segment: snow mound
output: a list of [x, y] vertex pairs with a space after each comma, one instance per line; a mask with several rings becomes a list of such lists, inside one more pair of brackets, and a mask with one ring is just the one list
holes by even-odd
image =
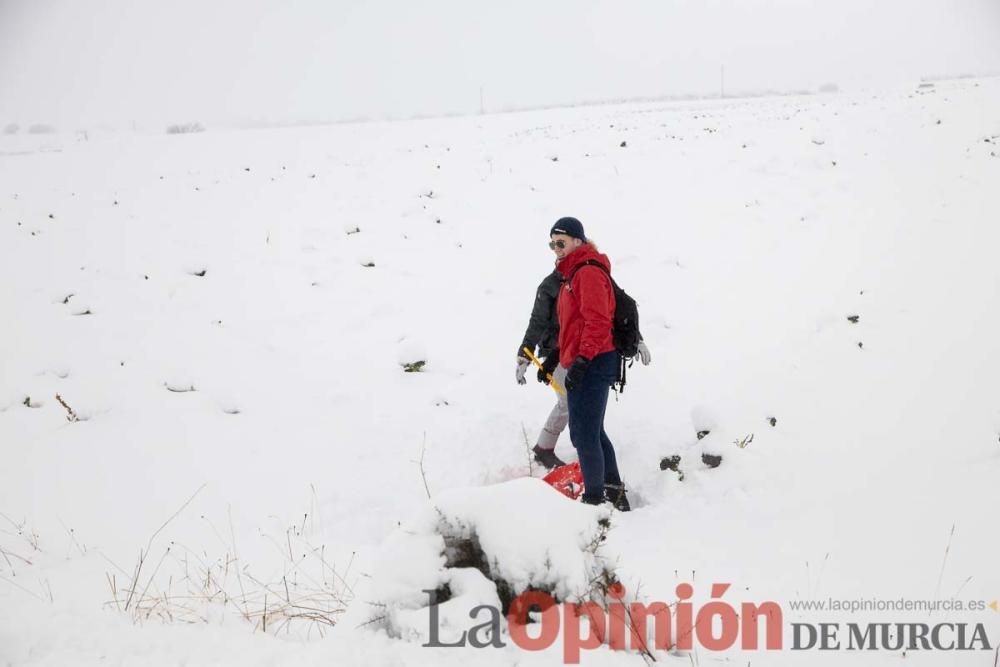
[[538, 590], [550, 593], [557, 601], [590, 599], [596, 582], [609, 581], [613, 562], [602, 542], [610, 527], [610, 509], [606, 506], [595, 507], [569, 501], [539, 479], [523, 478], [481, 488], [453, 489], [440, 495], [411, 522], [401, 525], [384, 543], [367, 589], [361, 592], [338, 628], [366, 626], [406, 640], [427, 642], [432, 621], [431, 602], [437, 602], [436, 625], [443, 640], [459, 636], [469, 624], [469, 611], [483, 604], [508, 612], [512, 600], [523, 591]]
[[440, 518], [438, 530], [449, 544], [466, 540], [478, 543], [493, 579], [504, 580], [516, 593], [530, 588], [550, 591], [559, 600], [577, 599], [588, 591], [594, 572], [603, 568], [606, 560], [598, 548], [609, 526], [609, 508], [569, 502], [540, 479], [522, 478], [483, 488], [445, 492], [436, 503]]

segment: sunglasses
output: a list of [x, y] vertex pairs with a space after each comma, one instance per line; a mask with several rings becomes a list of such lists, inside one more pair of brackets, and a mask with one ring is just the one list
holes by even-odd
[[555, 240], [557, 241], [552, 241], [548, 243], [549, 248], [553, 250], [557, 248], [564, 249], [567, 245], [566, 241], [562, 240]]

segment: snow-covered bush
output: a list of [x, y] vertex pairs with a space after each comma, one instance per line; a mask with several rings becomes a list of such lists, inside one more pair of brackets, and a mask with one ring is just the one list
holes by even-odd
[[534, 590], [545, 593], [556, 602], [596, 602], [603, 605], [608, 586], [615, 582], [614, 559], [605, 552], [604, 539], [610, 527], [610, 506], [595, 507], [568, 501], [540, 479], [522, 478], [487, 487], [449, 490], [435, 497], [432, 506], [391, 535], [381, 549], [368, 589], [356, 595], [359, 602], [349, 609], [344, 623], [348, 627], [364, 626], [386, 632], [389, 636], [426, 644], [432, 637], [444, 642], [456, 641], [470, 625], [470, 613], [485, 606], [506, 615], [517, 595]]
[[17, 134], [20, 130], [19, 124], [13, 122], [6, 125], [4, 129], [4, 134], [8, 135], [12, 135]]

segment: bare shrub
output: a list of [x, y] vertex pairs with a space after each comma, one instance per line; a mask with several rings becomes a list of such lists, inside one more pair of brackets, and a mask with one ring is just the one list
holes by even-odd
[[173, 124], [168, 126], [166, 129], [166, 134], [176, 134], [199, 133], [205, 131], [205, 127], [199, 123], [195, 122], [189, 122], [187, 123]]

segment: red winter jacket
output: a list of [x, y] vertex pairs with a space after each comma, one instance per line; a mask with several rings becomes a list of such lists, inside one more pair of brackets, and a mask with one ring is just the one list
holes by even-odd
[[[567, 369], [578, 355], [590, 360], [601, 353], [615, 350], [612, 334], [615, 305], [614, 293], [608, 275], [597, 266], [583, 266], [575, 273], [571, 282], [564, 282], [558, 298], [557, 309], [560, 328], [559, 338], [560, 364]], [[562, 259], [556, 267], [566, 279], [572, 274], [574, 269], [589, 260], [596, 260], [610, 271], [610, 262], [607, 256], [598, 252], [591, 244], [584, 244]]]

